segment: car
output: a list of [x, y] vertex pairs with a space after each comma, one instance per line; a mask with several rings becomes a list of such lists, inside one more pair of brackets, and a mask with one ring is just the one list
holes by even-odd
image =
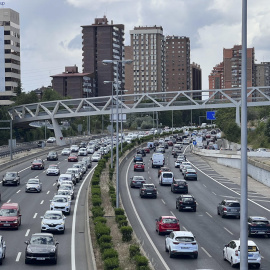
[[31, 166], [31, 170], [43, 170], [45, 168], [44, 161], [41, 159], [36, 159], [32, 162]]
[[222, 218], [229, 216], [232, 216], [240, 219], [240, 204], [238, 200], [229, 199], [225, 199], [221, 201], [222, 202], [218, 204], [217, 209], [217, 213], [219, 216], [220, 214]]
[[71, 152], [70, 148], [64, 148], [61, 153], [62, 156], [67, 156], [65, 155], [69, 156]]
[[98, 162], [101, 158], [101, 154], [96, 152], [92, 155], [91, 160], [93, 162]]
[[174, 216], [161, 216], [157, 219], [156, 220], [156, 231], [159, 235], [163, 234], [167, 234], [172, 232], [173, 231], [180, 231], [180, 227], [179, 220]]
[[73, 183], [75, 186], [76, 184], [76, 179], [75, 174], [70, 172], [71, 173], [60, 174], [60, 175], [56, 181], [57, 181], [57, 188], [59, 188], [59, 187], [63, 181], [69, 181]]
[[188, 185], [186, 180], [180, 179], [174, 179], [172, 184], [171, 185], [171, 192], [176, 193], [182, 193], [187, 194], [188, 192]]
[[173, 146], [173, 140], [172, 142], [171, 140], [167, 142], [168, 144], [168, 146]]
[[78, 155], [74, 153], [71, 153], [68, 158], [68, 162], [78, 162]]
[[191, 163], [184, 161], [186, 162], [183, 162], [181, 163], [179, 169], [181, 173], [182, 171], [182, 170], [185, 165], [190, 165], [191, 167]]
[[143, 184], [140, 189], [140, 197], [142, 198], [147, 197], [151, 197], [156, 199], [157, 197], [157, 189], [155, 185], [153, 184]]
[[0, 211], [0, 228], [3, 229], [3, 228], [8, 229], [18, 229], [21, 224], [21, 217], [20, 208], [18, 203], [8, 202], [10, 203], [5, 203], [1, 206]]
[[50, 210], [59, 210], [63, 212], [68, 215], [70, 215], [71, 211], [71, 196], [67, 195], [69, 194], [67, 193], [64, 194], [64, 190], [62, 188], [58, 193], [56, 196], [55, 194], [53, 198], [50, 202]]
[[180, 157], [178, 156], [175, 162], [175, 168], [179, 168], [181, 164], [181, 163], [185, 161], [182, 157], [178, 158]]
[[71, 145], [70, 148], [71, 152], [78, 152], [79, 150], [79, 146], [77, 145]]
[[56, 138], [54, 137], [50, 137], [47, 139], [47, 143], [52, 143], [56, 142]]
[[141, 162], [137, 161], [134, 165], [134, 171], [144, 171], [145, 170], [144, 167], [145, 167], [143, 162]]
[[69, 184], [62, 184], [59, 186], [59, 190], [67, 190], [71, 193], [70, 194], [72, 200], [75, 198], [73, 185]]
[[49, 175], [59, 176], [60, 174], [60, 170], [59, 166], [55, 164], [51, 164], [51, 166], [50, 164], [46, 171], [46, 175], [51, 176]]
[[42, 221], [41, 222], [41, 232], [51, 232], [51, 231], [64, 233], [65, 229], [65, 221], [66, 217], [63, 215], [62, 211], [56, 210], [47, 210], [44, 215], [45, 216], [41, 216]]
[[0, 235], [0, 265], [2, 265], [3, 261], [4, 258], [5, 260], [6, 250], [6, 244], [4, 240], [2, 235]]
[[[87, 172], [88, 168], [88, 164], [87, 163], [83, 161], [78, 161], [80, 162], [76, 163], [82, 166], [81, 168], [84, 174]], [[73, 164], [73, 167], [76, 167], [74, 165], [76, 164]]]
[[145, 155], [146, 157], [146, 153], [144, 149], [140, 148], [141, 149], [137, 149], [137, 154], [141, 154], [143, 158]]
[[[223, 258], [225, 261], [229, 261], [232, 267], [233, 267], [240, 264], [240, 240], [231, 240], [229, 243], [224, 246], [223, 253]], [[260, 251], [257, 245], [253, 241], [249, 240], [248, 241], [248, 264], [251, 265], [255, 266], [260, 269], [261, 261], [261, 256]]]
[[74, 165], [71, 167], [80, 169], [81, 173], [84, 174], [86, 173], [86, 169], [84, 165], [83, 167], [83, 164], [79, 163], [74, 163], [76, 164], [72, 164]]
[[146, 181], [144, 177], [142, 176], [134, 176], [129, 179], [131, 179], [130, 186], [132, 188], [139, 188], [144, 184], [145, 184]]
[[187, 180], [197, 180], [197, 174], [196, 170], [192, 168], [193, 169], [186, 169], [184, 173], [184, 179]]
[[164, 166], [162, 168], [161, 166], [159, 170], [158, 171], [158, 176], [159, 178], [162, 172], [169, 172], [172, 170], [168, 167]]
[[133, 158], [134, 163], [138, 162], [136, 161], [143, 162], [143, 158], [141, 154], [137, 154], [134, 156], [134, 160]]
[[53, 234], [49, 233], [36, 233], [31, 236], [30, 240], [25, 241], [26, 246], [25, 255], [25, 264], [27, 264], [34, 261], [50, 261], [55, 264], [57, 264], [58, 246], [59, 242], [55, 240]]
[[72, 200], [71, 193], [69, 190], [63, 190], [59, 189], [61, 190], [58, 189], [58, 191], [56, 195], [65, 195], [63, 196], [67, 197], [67, 198], [70, 202]]
[[36, 192], [40, 193], [42, 190], [42, 185], [41, 181], [37, 178], [32, 178], [28, 180], [26, 184], [25, 191], [26, 192]]
[[194, 260], [198, 258], [198, 245], [196, 240], [195, 237], [192, 232], [188, 231], [173, 231], [166, 237], [165, 242], [165, 251], [170, 253], [169, 254], [170, 258], [172, 258], [178, 255], [186, 255], [193, 256]]
[[249, 216], [248, 219], [248, 235], [249, 237], [253, 235], [267, 235], [269, 238], [270, 234], [270, 225], [269, 221], [266, 217], [254, 216]]
[[57, 161], [58, 159], [58, 153], [55, 151], [50, 151], [47, 156], [47, 161]]
[[88, 152], [87, 154], [87, 149], [83, 147], [79, 149], [78, 154], [80, 156], [87, 156]]
[[4, 176], [3, 175], [2, 186], [9, 185], [16, 185], [16, 186], [20, 185], [20, 176], [18, 172], [6, 172]]
[[40, 147], [45, 147], [46, 146], [46, 142], [42, 140], [40, 140], [39, 142], [38, 140], [37, 146]]
[[87, 144], [87, 142], [80, 142], [79, 147], [80, 148], [86, 148]]
[[150, 153], [150, 148], [148, 147], [144, 147], [143, 149], [145, 153]]
[[66, 174], [73, 173], [76, 179], [76, 183], [78, 183], [82, 178], [82, 173], [80, 169], [78, 168], [68, 168], [66, 172]]
[[193, 169], [193, 167], [192, 166], [187, 164], [188, 165], [184, 165], [182, 168], [182, 175], [184, 176], [186, 171], [188, 170], [186, 169]]
[[176, 200], [176, 209], [180, 210], [178, 211], [187, 210], [191, 210], [195, 212], [196, 212], [197, 204], [195, 198], [191, 195], [180, 195]]
[[159, 183], [161, 186], [164, 185], [171, 185], [173, 181], [174, 177], [174, 176], [173, 172], [161, 172], [159, 179]]
[[89, 154], [93, 154], [95, 152], [95, 148], [92, 146], [87, 146], [87, 153]]
[[93, 167], [92, 166], [91, 158], [89, 157], [83, 157], [82, 160], [83, 161], [87, 163], [88, 167], [89, 168]]
[[179, 156], [183, 155], [182, 150], [178, 149], [177, 148], [174, 152], [173, 156], [175, 157], [173, 158], [177, 158]]

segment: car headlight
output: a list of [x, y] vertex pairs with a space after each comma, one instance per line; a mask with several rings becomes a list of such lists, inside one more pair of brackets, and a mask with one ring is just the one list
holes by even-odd
[[44, 225], [49, 225], [47, 223], [42, 221], [41, 224]]
[[30, 247], [28, 246], [27, 248], [27, 252], [32, 253], [32, 251]]
[[52, 208], [55, 204], [53, 203], [51, 203]]
[[17, 219], [12, 222], [14, 223], [18, 223], [18, 220]]

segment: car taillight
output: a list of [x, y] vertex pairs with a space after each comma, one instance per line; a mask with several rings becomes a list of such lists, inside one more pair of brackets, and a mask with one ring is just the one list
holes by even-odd
[[144, 188], [140, 190], [144, 191], [147, 189]]
[[178, 186], [178, 184], [174, 184], [174, 186]]
[[225, 207], [222, 209], [225, 211], [227, 211], [227, 208]]
[[173, 244], [178, 245], [180, 243], [178, 242], [173, 242]]
[[239, 254], [237, 249], [235, 252], [235, 256], [238, 256]]
[[145, 181], [142, 181], [142, 183], [145, 183]]

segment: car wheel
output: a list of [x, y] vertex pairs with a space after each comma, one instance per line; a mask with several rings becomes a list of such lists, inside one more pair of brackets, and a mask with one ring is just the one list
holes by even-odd
[[155, 196], [154, 199], [157, 199], [157, 196]]
[[158, 228], [157, 231], [158, 235], [161, 235], [161, 233]]
[[248, 229], [248, 236], [251, 237], [251, 231], [252, 230]]
[[220, 215], [220, 213], [218, 209], [217, 210], [217, 215]]
[[257, 264], [256, 267], [258, 269], [260, 269], [260, 264]]
[[4, 258], [0, 258], [0, 265], [2, 265], [3, 259]]
[[25, 260], [25, 264], [29, 264], [29, 262], [26, 258]]
[[231, 256], [231, 260], [230, 262], [232, 269], [234, 266], [234, 265], [232, 257]]
[[2, 186], [6, 185], [4, 183], [4, 182], [2, 182]]
[[167, 247], [165, 242], [165, 252], [169, 252], [168, 248]]
[[171, 258], [175, 257], [174, 256], [171, 251], [171, 249], [169, 249], [169, 257]]
[[53, 260], [53, 264], [57, 264], [57, 257]]
[[63, 231], [61, 231], [61, 232], [63, 235], [65, 231], [65, 227]]
[[196, 208], [194, 208], [193, 211], [196, 212]]
[[223, 250], [223, 260], [226, 261], [227, 260], [225, 256], [225, 252]]
[[193, 256], [195, 260], [196, 259], [198, 258], [198, 254], [194, 254]]
[[225, 214], [223, 212], [221, 215], [222, 218], [225, 218]]

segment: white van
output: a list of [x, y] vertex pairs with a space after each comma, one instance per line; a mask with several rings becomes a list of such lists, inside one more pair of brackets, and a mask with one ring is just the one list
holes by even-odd
[[160, 178], [159, 179], [159, 183], [161, 186], [164, 185], [170, 185], [172, 184], [174, 179], [174, 175], [173, 172], [161, 172]]
[[152, 168], [159, 167], [160, 167], [164, 166], [165, 162], [165, 158], [163, 154], [161, 153], [154, 153], [152, 156]]

